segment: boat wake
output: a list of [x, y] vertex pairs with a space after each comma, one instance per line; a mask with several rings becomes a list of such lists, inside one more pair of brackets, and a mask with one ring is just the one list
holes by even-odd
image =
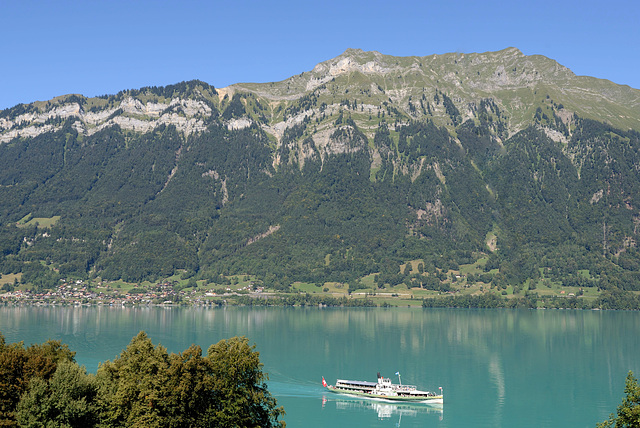
[[324, 389], [315, 382], [297, 380], [292, 378], [287, 379], [279, 379], [275, 381], [269, 381], [268, 383], [270, 392], [276, 397], [313, 398], [318, 398], [324, 393]]

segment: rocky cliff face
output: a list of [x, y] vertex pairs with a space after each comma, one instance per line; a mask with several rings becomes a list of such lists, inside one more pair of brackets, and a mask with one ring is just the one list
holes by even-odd
[[178, 98], [174, 98], [165, 102], [155, 102], [151, 101], [144, 103], [139, 99], [129, 96], [113, 106], [107, 106], [103, 109], [97, 109], [86, 111], [78, 101], [67, 102], [63, 99], [59, 104], [50, 105], [49, 108], [37, 109], [11, 117], [0, 118], [0, 143], [5, 143], [19, 137], [32, 138], [42, 134], [60, 129], [64, 121], [71, 118], [77, 119], [74, 126], [79, 133], [89, 136], [109, 126], [117, 125], [124, 129], [142, 133], [148, 132], [160, 125], [173, 125], [186, 135], [205, 130], [204, 118], [211, 116], [212, 111], [211, 107], [202, 101]]
[[[189, 93], [155, 94], [152, 87], [137, 91], [125, 91], [112, 97], [86, 98], [79, 96], [62, 96], [48, 102], [17, 106], [3, 111], [0, 117], [0, 144], [18, 137], [32, 137], [59, 129], [66, 118], [76, 118], [75, 128], [84, 135], [91, 135], [106, 127], [117, 125], [126, 130], [145, 133], [162, 124], [173, 125], [186, 135], [203, 131], [216, 109], [223, 111], [235, 96], [240, 97], [245, 108], [245, 114], [225, 118], [229, 129], [242, 129], [256, 122], [279, 143], [286, 131], [306, 120], [316, 122], [311, 134], [322, 148], [331, 145], [331, 135], [336, 128], [333, 123], [340, 114], [347, 115], [371, 138], [381, 118], [394, 123], [427, 118], [452, 130], [467, 119], [478, 120], [480, 105], [490, 101], [494, 118], [504, 123], [502, 139], [525, 128], [534, 120], [538, 107], [545, 113], [555, 113], [569, 129], [573, 114], [606, 122], [620, 129], [640, 129], [640, 90], [589, 77], [575, 76], [569, 69], [544, 56], [525, 56], [518, 49], [509, 48], [498, 52], [463, 54], [457, 53], [419, 57], [396, 57], [352, 49], [335, 58], [316, 65], [313, 69], [280, 82], [262, 84], [240, 83], [218, 90], [197, 81]], [[563, 138], [548, 126], [548, 135], [557, 140]], [[253, 97], [248, 103], [247, 94]]]

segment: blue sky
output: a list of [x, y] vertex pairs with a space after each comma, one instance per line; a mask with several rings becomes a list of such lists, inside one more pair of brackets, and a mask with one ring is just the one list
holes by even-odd
[[263, 82], [278, 81], [313, 68], [315, 64], [337, 56], [349, 47], [400, 56], [496, 51], [513, 45], [527, 55], [540, 54], [556, 60], [580, 75], [588, 75], [640, 88], [640, 2], [633, 0], [586, 1], [540, 0], [526, 1], [376, 1], [284, 1], [160, 1], [89, 1], [0, 0], [0, 109], [70, 93], [92, 96], [116, 93], [123, 89], [166, 85], [197, 78], [220, 88], [238, 82]]

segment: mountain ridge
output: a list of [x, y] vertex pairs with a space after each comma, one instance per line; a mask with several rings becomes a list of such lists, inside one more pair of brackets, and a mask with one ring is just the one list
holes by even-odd
[[[509, 135], [523, 129], [534, 114], [533, 108], [539, 106], [549, 91], [553, 94], [553, 101], [562, 106], [570, 113], [576, 113], [582, 117], [605, 121], [621, 129], [640, 128], [640, 90], [587, 76], [577, 76], [567, 68], [541, 55], [526, 56], [516, 48], [507, 48], [501, 51], [469, 54], [455, 53], [428, 56], [396, 57], [349, 48], [341, 55], [318, 64], [311, 70], [278, 82], [266, 83], [239, 83], [211, 91], [212, 86], [203, 83], [203, 92], [200, 100], [133, 97], [122, 99], [119, 105], [100, 103], [105, 97], [88, 98], [76, 95], [68, 95], [57, 97], [47, 102], [39, 102], [26, 105], [28, 111], [22, 114], [11, 114], [25, 104], [4, 110], [0, 118], [0, 144], [20, 135], [33, 136], [54, 129], [45, 123], [56, 117], [65, 118], [76, 116], [85, 124], [83, 132], [89, 134], [98, 128], [115, 124], [131, 130], [147, 131], [160, 124], [173, 124], [187, 134], [204, 130], [205, 116], [211, 113], [208, 103], [216, 101], [220, 105], [225, 94], [232, 97], [236, 92], [247, 92], [282, 105], [293, 103], [310, 94], [333, 79], [347, 79], [355, 73], [369, 78], [367, 82], [372, 92], [376, 92], [375, 103], [388, 99], [403, 112], [408, 120], [431, 116], [440, 124], [447, 125], [447, 115], [416, 114], [410, 98], [426, 94], [430, 100], [437, 91], [444, 91], [453, 101], [465, 120], [473, 117], [472, 105], [486, 98], [492, 98], [509, 117]], [[273, 114], [265, 120], [265, 130], [279, 138], [283, 130], [293, 125]], [[180, 103], [186, 104], [184, 114], [167, 115], [164, 119], [152, 120], [168, 109]], [[94, 112], [85, 111], [77, 100], [84, 100]], [[338, 85], [343, 90], [348, 90], [349, 82]], [[336, 107], [336, 93], [329, 107]], [[398, 86], [394, 80], [402, 77], [402, 84]]]
[[[600, 114], [602, 110], [586, 111], [577, 108], [575, 112], [585, 117], [610, 120], [615, 126], [624, 126], [625, 121], [616, 116], [615, 111], [621, 109], [621, 104], [631, 108], [633, 120], [626, 124], [636, 129], [639, 124], [636, 119], [640, 110], [640, 91], [627, 86], [620, 85], [601, 79], [575, 75], [572, 71], [553, 60], [540, 55], [526, 56], [516, 48], [507, 48], [502, 51], [466, 54], [453, 53], [420, 57], [396, 57], [353, 49], [349, 49], [337, 57], [320, 63], [311, 70], [279, 82], [262, 84], [236, 84], [229, 87], [253, 92], [274, 99], [296, 99], [332, 79], [356, 71], [366, 74], [381, 76], [396, 73], [406, 75], [419, 72], [424, 87], [435, 89], [443, 90], [456, 102], [470, 103], [491, 96], [500, 99], [499, 91], [530, 88], [535, 84], [540, 86], [540, 91], [545, 91], [547, 85], [553, 85], [556, 91], [567, 98], [554, 100], [569, 105], [576, 104], [584, 94], [606, 100], [611, 94], [623, 100], [615, 104], [616, 108], [604, 116], [590, 117], [594, 114]], [[402, 100], [408, 95], [391, 88], [390, 98], [400, 105], [407, 104]], [[295, 94], [281, 95], [284, 85], [298, 88]], [[561, 90], [560, 84], [570, 85], [571, 91]], [[463, 77], [455, 76], [465, 68], [469, 70]], [[532, 97], [529, 104], [537, 104]], [[456, 93], [456, 87], [463, 91]]]
[[[640, 114], [637, 102], [640, 92], [604, 81], [581, 78], [554, 61], [509, 48], [496, 53], [399, 57], [354, 49], [280, 82], [241, 84], [219, 89], [200, 81], [122, 91], [117, 94], [91, 98], [69, 95], [0, 112], [0, 266], [4, 274], [20, 275], [24, 282], [49, 287], [64, 276], [136, 282], [178, 275], [215, 284], [227, 276], [250, 274], [271, 287], [288, 290], [293, 282], [349, 284], [350, 289], [365, 283], [446, 291], [456, 282], [463, 264], [473, 273], [467, 285], [482, 276], [482, 287], [528, 289], [574, 286], [640, 290], [640, 200]], [[422, 273], [405, 267], [423, 265]]]

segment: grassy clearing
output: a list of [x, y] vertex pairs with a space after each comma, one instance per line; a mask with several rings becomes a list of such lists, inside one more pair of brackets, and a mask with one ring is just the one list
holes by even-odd
[[9, 284], [13, 284], [17, 278], [19, 282], [23, 273], [18, 273], [16, 274], [12, 274], [0, 275], [0, 285]]
[[36, 226], [39, 228], [45, 228], [49, 229], [54, 225], [60, 220], [61, 216], [55, 216], [48, 218], [32, 218], [31, 212], [17, 222], [17, 227], [23, 227]]
[[473, 274], [475, 275], [485, 273], [484, 268], [489, 258], [490, 257], [486, 256], [478, 259], [475, 263], [467, 265], [461, 265], [459, 271], [460, 269], [460, 274], [468, 275], [469, 274]]
[[348, 295], [348, 286], [347, 284], [335, 283], [325, 283], [323, 290], [323, 292], [325, 288], [328, 288], [328, 293], [329, 293], [335, 296], [336, 295]]
[[130, 290], [140, 286], [137, 284], [131, 283], [127, 283], [123, 281], [114, 281], [107, 284], [106, 287], [114, 291], [118, 291], [120, 293], [126, 293], [130, 291]]
[[293, 289], [298, 291], [300, 292], [312, 294], [322, 293], [322, 291], [324, 287], [318, 287], [314, 284], [312, 283], [308, 283], [296, 282], [292, 284]]

